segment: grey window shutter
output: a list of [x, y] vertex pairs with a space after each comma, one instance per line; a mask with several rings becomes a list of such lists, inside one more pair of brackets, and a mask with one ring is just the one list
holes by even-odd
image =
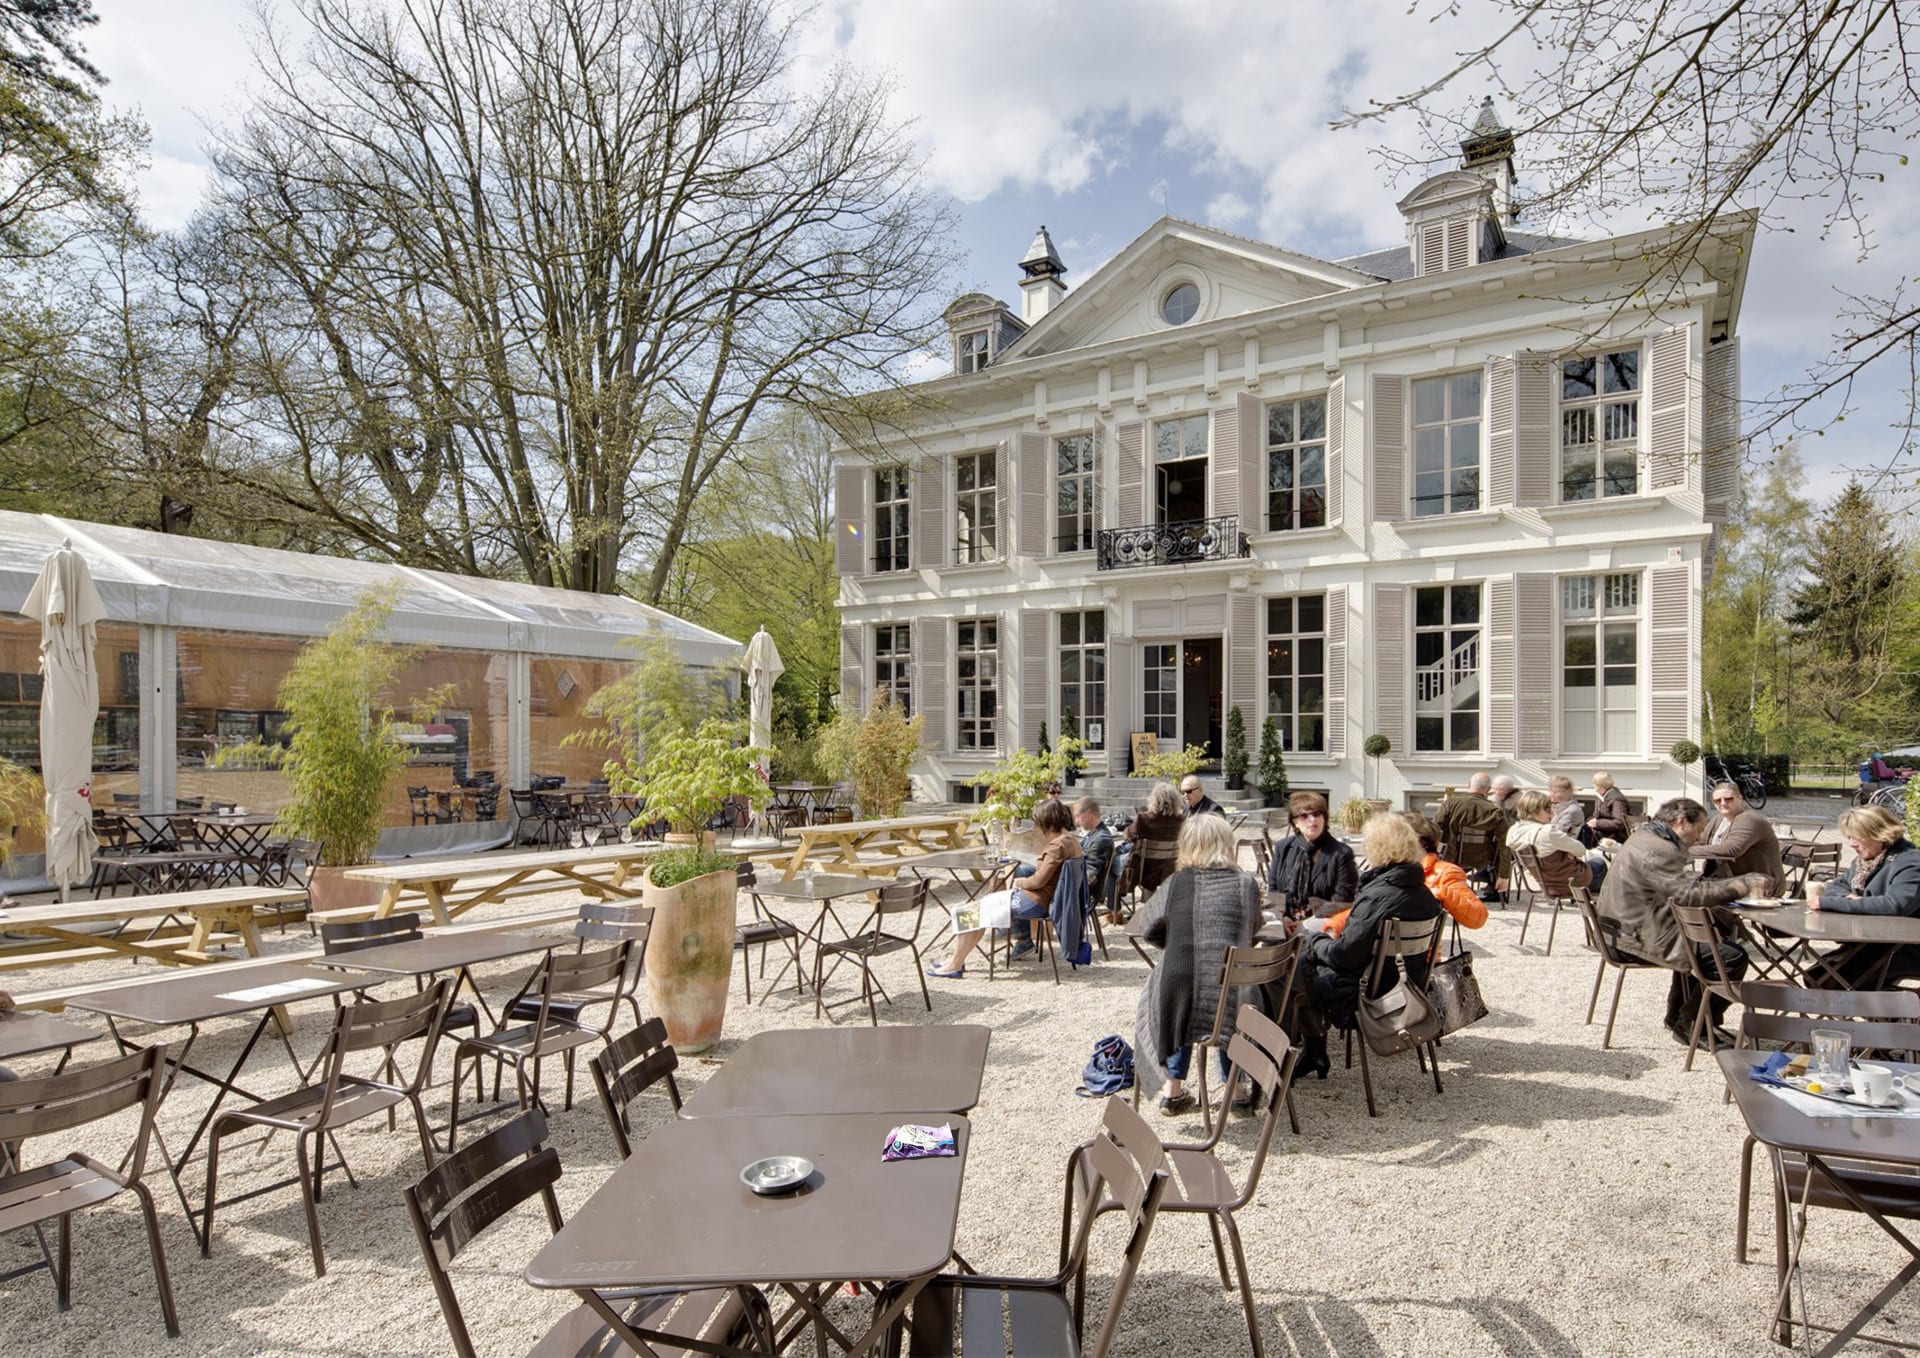
[[1261, 531], [1264, 527], [1265, 491], [1267, 482], [1264, 409], [1258, 397], [1243, 392], [1236, 395], [1239, 466], [1241, 470], [1241, 499], [1237, 508], [1225, 511], [1239, 514], [1241, 532], [1249, 534]]
[[840, 694], [840, 709], [858, 714], [865, 711], [865, 661], [863, 642], [866, 628], [859, 625], [848, 624], [841, 627]]
[[1140, 663], [1137, 642], [1133, 638], [1114, 635], [1110, 629], [1107, 647], [1107, 708], [1105, 733], [1109, 772], [1116, 775], [1125, 772], [1128, 766], [1130, 734], [1139, 728], [1139, 711]]
[[1250, 760], [1257, 755], [1261, 709], [1260, 699], [1261, 615], [1261, 599], [1250, 592], [1238, 592], [1229, 597], [1229, 661], [1227, 677], [1227, 702], [1240, 710], [1247, 731]]
[[948, 464], [937, 458], [927, 458], [912, 468], [910, 483], [911, 510], [910, 529], [910, 552], [914, 566], [924, 568], [938, 568], [945, 563], [945, 548], [948, 537], [945, 512], [945, 478], [948, 474]]
[[1706, 349], [1703, 391], [1702, 487], [1706, 516], [1712, 521], [1721, 521], [1730, 513], [1738, 493], [1738, 484], [1743, 452], [1739, 398], [1740, 384], [1738, 339], [1730, 339]]
[[1517, 359], [1507, 356], [1493, 358], [1489, 368], [1488, 401], [1487, 462], [1484, 503], [1489, 507], [1514, 504], [1516, 494], [1517, 438]]
[[1518, 711], [1517, 754], [1523, 758], [1543, 758], [1554, 754], [1553, 728], [1554, 660], [1556, 653], [1554, 630], [1554, 576], [1547, 572], [1518, 573], [1514, 578], [1515, 618], [1515, 664]]
[[1690, 357], [1689, 326], [1672, 328], [1655, 337], [1650, 347], [1646, 388], [1650, 485], [1654, 490], [1686, 485], [1688, 459], [1696, 445], [1689, 435], [1689, 367]]
[[1329, 387], [1326, 400], [1327, 436], [1326, 448], [1327, 522], [1329, 526], [1339, 524], [1343, 518], [1344, 490], [1344, 456], [1347, 440], [1346, 378], [1342, 376], [1334, 379]]
[[840, 576], [858, 575], [871, 568], [867, 537], [866, 490], [872, 472], [866, 466], [837, 466], [834, 473], [835, 569]]
[[1013, 554], [1009, 542], [1012, 527], [1009, 517], [1009, 442], [1003, 439], [996, 447], [994, 453], [995, 499], [995, 556], [1002, 560], [1009, 559]]
[[1050, 474], [1047, 437], [1041, 433], [1024, 432], [1019, 435], [1018, 471], [1019, 517], [1018, 545], [1020, 554], [1033, 557], [1048, 555], [1053, 551], [1048, 532], [1048, 505], [1052, 481]]
[[1517, 754], [1516, 705], [1516, 613], [1514, 580], [1510, 576], [1489, 580], [1486, 585], [1488, 629], [1481, 680], [1483, 687], [1483, 748], [1490, 754]]
[[[1039, 728], [1050, 716], [1049, 688], [1047, 682], [1049, 655], [1049, 614], [1043, 610], [1019, 610], [1020, 681], [1018, 729], [1011, 738], [1014, 748], [1037, 749]], [[1058, 736], [1057, 730], [1050, 730], [1050, 736]]]
[[1115, 433], [1115, 449], [1118, 528], [1140, 527], [1144, 522], [1144, 422], [1133, 421], [1117, 425]]
[[1368, 624], [1373, 640], [1377, 730], [1389, 740], [1394, 752], [1405, 752], [1411, 747], [1407, 716], [1413, 674], [1408, 664], [1406, 615], [1407, 586], [1399, 584], [1376, 584], [1372, 591], [1372, 616]]
[[1326, 687], [1327, 755], [1342, 759], [1347, 753], [1347, 588], [1340, 586], [1327, 590], [1325, 607], [1326, 649]]
[[1515, 361], [1514, 381], [1513, 468], [1513, 503], [1527, 508], [1553, 504], [1557, 461], [1554, 392], [1555, 365], [1551, 359], [1521, 354]]
[[[1406, 457], [1407, 429], [1406, 421], [1407, 379], [1398, 375], [1375, 374], [1372, 380], [1371, 419], [1372, 468], [1371, 472], [1372, 516], [1377, 521], [1396, 521], [1406, 517], [1408, 502]], [[1395, 750], [1402, 748], [1396, 740]]]
[[943, 752], [950, 747], [947, 709], [949, 686], [949, 648], [950, 622], [944, 618], [921, 618], [912, 623], [913, 668], [913, 702], [915, 711], [925, 717], [922, 746], [934, 752]]
[[1235, 402], [1212, 411], [1211, 438], [1211, 494], [1210, 515], [1215, 516], [1238, 516], [1240, 509], [1240, 491], [1242, 479], [1248, 473], [1241, 461], [1239, 431], [1240, 412]]
[[1683, 565], [1656, 567], [1649, 572], [1649, 610], [1651, 734], [1652, 754], [1663, 758], [1675, 742], [1692, 738], [1691, 708], [1692, 590], [1690, 567]]

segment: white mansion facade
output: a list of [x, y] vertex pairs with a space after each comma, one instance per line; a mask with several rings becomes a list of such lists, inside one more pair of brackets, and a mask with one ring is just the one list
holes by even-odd
[[923, 412], [905, 435], [842, 451], [835, 471], [843, 700], [863, 704], [884, 685], [928, 719], [916, 794], [941, 799], [993, 760], [1075, 713], [1094, 771], [1126, 772], [1131, 732], [1218, 748], [1225, 709], [1241, 707], [1254, 755], [1263, 718], [1278, 721], [1293, 784], [1359, 794], [1368, 734], [1388, 737], [1375, 795], [1392, 798], [1504, 769], [1530, 785], [1606, 767], [1627, 792], [1658, 797], [1682, 786], [1668, 748], [1698, 732], [1702, 576], [1738, 479], [1737, 322], [1754, 226], [1749, 215], [1721, 219], [1674, 265], [1661, 232], [1583, 243], [1520, 233], [1509, 219], [1512, 141], [1486, 110], [1460, 169], [1435, 176], [1402, 200], [1405, 245], [1333, 263], [1166, 217], [1070, 294], [1044, 227], [1022, 264], [1023, 315], [976, 293], [950, 307], [955, 372], [915, 389]]

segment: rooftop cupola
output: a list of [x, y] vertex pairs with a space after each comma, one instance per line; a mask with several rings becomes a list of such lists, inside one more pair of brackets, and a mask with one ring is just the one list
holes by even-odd
[[1022, 318], [1029, 328], [1050, 312], [1066, 294], [1066, 285], [1061, 280], [1066, 270], [1046, 228], [1042, 225], [1020, 264], [1023, 275], [1020, 285], [1022, 296]]
[[1492, 188], [1494, 212], [1501, 223], [1511, 223], [1517, 219], [1513, 198], [1513, 187], [1516, 179], [1514, 160], [1515, 139], [1512, 132], [1499, 119], [1492, 96], [1486, 96], [1468, 136], [1460, 144], [1462, 153], [1461, 168], [1482, 175]]
[[1468, 135], [1462, 142], [1461, 167], [1440, 172], [1418, 186], [1397, 204], [1405, 220], [1415, 277], [1465, 268], [1501, 257], [1506, 247], [1505, 225], [1514, 219], [1513, 194], [1515, 137], [1500, 121], [1490, 96], [1484, 100]]

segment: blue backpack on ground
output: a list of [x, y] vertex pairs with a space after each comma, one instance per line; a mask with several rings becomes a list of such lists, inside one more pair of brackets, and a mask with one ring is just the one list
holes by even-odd
[[1119, 1035], [1109, 1035], [1096, 1042], [1093, 1052], [1082, 1073], [1081, 1083], [1074, 1092], [1084, 1098], [1103, 1097], [1119, 1093], [1134, 1085], [1134, 1061], [1132, 1047]]

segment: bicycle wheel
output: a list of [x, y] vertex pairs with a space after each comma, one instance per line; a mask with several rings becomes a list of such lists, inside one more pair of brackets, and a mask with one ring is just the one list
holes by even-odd
[[1743, 795], [1746, 802], [1755, 809], [1764, 809], [1768, 798], [1767, 786], [1764, 777], [1757, 774], [1750, 774], [1742, 778]]
[[1898, 819], [1904, 821], [1906, 797], [1904, 785], [1893, 784], [1880, 788], [1871, 795], [1868, 804], [1885, 810]]

